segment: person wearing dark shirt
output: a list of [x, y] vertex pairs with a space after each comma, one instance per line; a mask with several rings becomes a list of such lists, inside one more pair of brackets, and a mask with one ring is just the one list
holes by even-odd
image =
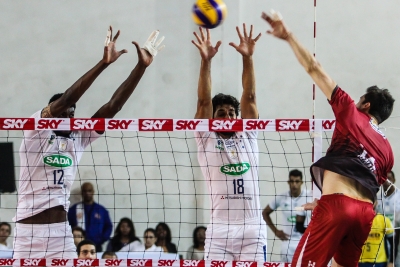
[[72, 228], [73, 227], [78, 226], [84, 229], [86, 233], [86, 239], [93, 241], [96, 245], [96, 252], [102, 252], [102, 244], [110, 238], [112, 231], [113, 226], [108, 212], [101, 204], [95, 203], [93, 197], [94, 193], [94, 189], [91, 183], [87, 182], [81, 185], [82, 196], [83, 202], [75, 204], [69, 209], [68, 216], [68, 220]]
[[343, 91], [323, 69], [312, 54], [304, 48], [289, 30], [283, 22], [280, 14], [274, 12], [271, 16], [263, 12], [262, 17], [273, 27], [268, 33], [287, 42], [290, 46], [301, 64], [327, 98], [333, 110], [336, 120], [336, 124], [331, 143], [326, 155], [312, 165], [310, 170], [313, 180], [322, 192], [321, 200], [303, 205], [304, 209], [313, 209], [312, 219], [300, 241], [292, 261], [292, 266], [326, 266], [333, 256], [332, 266], [356, 267], [362, 251], [362, 247], [369, 234], [375, 213], [373, 207], [380, 184], [386, 181], [388, 172], [392, 169], [394, 160], [391, 146], [378, 125], [387, 119], [392, 112], [394, 100], [387, 89], [381, 89], [376, 86], [369, 87], [356, 105], [345, 91]]
[[172, 238], [171, 233], [171, 231], [169, 227], [166, 223], [162, 222], [160, 222], [156, 227], [157, 241], [155, 245], [163, 248], [163, 251], [167, 253], [177, 253], [177, 248], [175, 244], [171, 242]]
[[135, 241], [139, 241], [140, 243], [140, 239], [136, 236], [135, 228], [133, 223], [131, 219], [125, 217], [120, 220], [115, 230], [115, 232], [114, 236], [109, 242], [107, 246], [107, 251], [111, 251], [115, 252], [120, 250], [126, 245], [130, 243]]

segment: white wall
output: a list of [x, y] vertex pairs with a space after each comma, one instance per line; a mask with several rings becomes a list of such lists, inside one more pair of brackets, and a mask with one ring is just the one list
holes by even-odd
[[[101, 59], [104, 40], [108, 24], [122, 31], [116, 47], [130, 50], [103, 73], [78, 103], [76, 117], [89, 117], [110, 98], [117, 86], [127, 77], [138, 60], [132, 40], [143, 43], [153, 29], [159, 29], [165, 37], [166, 48], [155, 58], [133, 95], [119, 114], [118, 118], [193, 118], [196, 106], [196, 93], [200, 58], [196, 49], [191, 43], [196, 28], [191, 19], [191, 0], [82, 1], [54, 1], [2, 0], [0, 12], [1, 37], [0, 46], [0, 84], [1, 88], [0, 117], [26, 117], [45, 106], [50, 96], [64, 90]], [[88, 180], [96, 183], [97, 200], [108, 208], [115, 222], [124, 216], [132, 217], [140, 237], [146, 227], [154, 226], [160, 221], [169, 222], [173, 232], [173, 239], [182, 253], [190, 246], [192, 229], [198, 224], [207, 224], [209, 210], [206, 188], [197, 165], [194, 141], [191, 134], [169, 134], [181, 139], [137, 138], [137, 133], [124, 133], [124, 138], [119, 134], [106, 134], [115, 137], [100, 140], [83, 157], [73, 192], [79, 195], [78, 189], [81, 183]], [[220, 51], [213, 61], [213, 79], [214, 93], [221, 92], [239, 96], [241, 91], [241, 57], [228, 43], [232, 41], [238, 42], [235, 26], [244, 22], [255, 25], [255, 32], [262, 32], [254, 58], [257, 81], [258, 103], [261, 118], [310, 118], [312, 114], [312, 82], [298, 63], [287, 44], [264, 34], [268, 27], [260, 18], [261, 11], [273, 8], [280, 11], [291, 29], [308, 49], [313, 50], [313, 28], [314, 14], [313, 1], [283, 0], [226, 0], [229, 14], [223, 25], [212, 31], [212, 41], [223, 40]], [[328, 73], [357, 100], [367, 87], [374, 84], [391, 89], [393, 96], [399, 99], [400, 42], [396, 29], [400, 26], [398, 12], [400, 5], [397, 1], [349, 0], [317, 1], [317, 57]], [[301, 167], [309, 180], [308, 167], [311, 161], [311, 141], [306, 140], [293, 143], [293, 133], [281, 136], [274, 134], [273, 138], [283, 138], [282, 142], [260, 141], [261, 151], [286, 151], [286, 157], [272, 155], [272, 169], [267, 155], [260, 155], [261, 174], [260, 179], [262, 207], [266, 205], [276, 193], [287, 189], [286, 181], [289, 168]], [[397, 158], [398, 136], [399, 115], [397, 103], [392, 117], [383, 124]], [[15, 210], [16, 194], [0, 196], [0, 220], [10, 222]], [[316, 118], [333, 118], [332, 112], [319, 90], [316, 96]], [[13, 141], [15, 150], [19, 147], [21, 133], [0, 132], [0, 141]], [[279, 242], [273, 242], [274, 235], [269, 231], [269, 250], [279, 251]], [[287, 151], [302, 152], [303, 157], [290, 155]], [[80, 198], [75, 194], [70, 200], [77, 202]], [[175, 168], [157, 165], [184, 165]], [[159, 153], [146, 153], [142, 151], [154, 151], [156, 146]], [[121, 163], [126, 166], [125, 158], [129, 167], [116, 167]], [[138, 134], [149, 138], [154, 134]], [[280, 260], [274, 254], [271, 260]], [[171, 158], [171, 142], [174, 152]], [[14, 156], [18, 165], [18, 154]], [[266, 135], [259, 138], [272, 138]]]

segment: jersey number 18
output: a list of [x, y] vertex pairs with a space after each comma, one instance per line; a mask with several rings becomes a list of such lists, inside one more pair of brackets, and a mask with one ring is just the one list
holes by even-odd
[[233, 180], [234, 190], [234, 194], [244, 194], [244, 180], [242, 179], [235, 179]]

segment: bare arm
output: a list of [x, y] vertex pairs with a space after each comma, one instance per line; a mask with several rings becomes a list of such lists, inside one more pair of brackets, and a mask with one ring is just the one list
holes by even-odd
[[263, 12], [262, 18], [268, 22], [272, 26], [272, 31], [267, 31], [268, 33], [273, 35], [276, 37], [287, 41], [291, 47], [298, 60], [317, 85], [325, 95], [329, 101], [330, 100], [334, 89], [336, 87], [336, 83], [334, 81], [325, 71], [315, 58], [295, 37], [288, 29], [282, 20], [273, 20], [270, 16]]
[[240, 41], [239, 46], [232, 42], [229, 44], [233, 47], [242, 55], [243, 59], [243, 66], [242, 81], [243, 91], [240, 103], [241, 105], [241, 117], [245, 119], [258, 119], [258, 112], [256, 102], [256, 87], [254, 69], [253, 58], [252, 56], [254, 52], [256, 43], [261, 36], [261, 32], [257, 37], [252, 40], [253, 30], [253, 25], [251, 25], [250, 30], [250, 34], [247, 33], [246, 25], [243, 23], [243, 36], [237, 26], [236, 28]]
[[119, 30], [113, 39], [112, 38], [112, 27], [110, 26], [105, 46], [102, 60], [75, 82], [71, 87], [67, 89], [61, 97], [52, 103], [50, 107], [42, 112], [42, 117], [57, 117], [62, 114], [65, 110], [75, 104], [86, 91], [90, 87], [94, 81], [109, 65], [117, 60], [122, 54], [128, 52], [125, 49], [120, 51], [116, 51], [115, 43], [120, 33]]
[[195, 32], [193, 32], [198, 42], [192, 41], [192, 42], [199, 50], [201, 57], [201, 64], [198, 85], [197, 93], [198, 97], [197, 106], [197, 110], [195, 116], [196, 119], [211, 119], [213, 116], [212, 102], [211, 91], [211, 61], [212, 59], [218, 51], [221, 41], [218, 41], [214, 47], [211, 43], [210, 31], [207, 28], [205, 36], [202, 28], [199, 28], [200, 36]]
[[262, 213], [264, 220], [269, 227], [276, 236], [282, 240], [288, 240], [288, 235], [287, 235], [282, 231], [277, 229], [270, 216], [271, 213], [275, 211], [269, 207], [271, 206], [267, 205], [263, 211]]

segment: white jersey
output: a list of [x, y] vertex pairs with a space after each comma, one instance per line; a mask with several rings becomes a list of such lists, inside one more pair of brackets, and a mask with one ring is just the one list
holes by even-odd
[[298, 207], [309, 202], [312, 202], [312, 193], [307, 190], [302, 190], [300, 195], [297, 197], [290, 197], [290, 191], [277, 195], [274, 198], [269, 204], [269, 206], [272, 210], [276, 210], [281, 207], [283, 215], [283, 229], [284, 233], [290, 236], [290, 239], [295, 239], [301, 237], [302, 234], [296, 231], [296, 215], [306, 216], [305, 226], [306, 224], [307, 226], [310, 219], [311, 212], [305, 212], [300, 213], [295, 211], [295, 207]]
[[[399, 220], [400, 216], [400, 191], [396, 187], [395, 190], [390, 196], [383, 196], [383, 202], [382, 200], [382, 196], [381, 192], [378, 193], [377, 198], [376, 212], [382, 214], [390, 219], [390, 220], [395, 227], [399, 226], [400, 224]], [[396, 215], [396, 220], [394, 220], [394, 219]], [[380, 189], [383, 190], [383, 188]]]
[[[76, 175], [77, 167], [86, 146], [101, 136], [94, 131], [72, 131], [69, 138], [58, 136], [51, 130], [43, 131], [29, 130], [25, 130], [23, 139], [19, 150], [20, 158], [20, 175], [18, 193], [18, 201], [16, 215], [12, 221], [18, 221], [30, 217], [50, 208], [61, 205], [68, 212], [70, 202], [69, 201], [71, 187]], [[41, 110], [30, 116], [37, 119], [41, 118]]]
[[195, 136], [198, 148], [198, 160], [204, 177], [208, 185], [211, 199], [211, 220], [226, 223], [242, 223], [247, 220], [262, 219], [259, 198], [259, 193], [258, 170], [259, 160], [257, 138], [257, 132], [236, 132], [230, 139], [223, 139], [215, 132], [195, 132]]

